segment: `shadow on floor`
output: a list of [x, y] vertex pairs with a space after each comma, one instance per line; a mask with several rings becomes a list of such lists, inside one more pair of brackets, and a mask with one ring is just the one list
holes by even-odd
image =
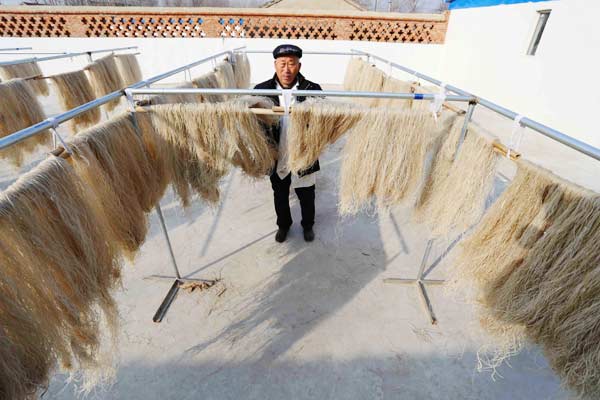
[[[499, 400], [540, 399], [565, 400], [569, 397], [560, 388], [556, 378], [539, 366], [523, 360], [530, 357], [525, 354], [512, 358], [512, 368], [506, 367], [500, 368], [504, 378], [493, 380], [488, 371], [480, 372], [475, 370], [477, 359], [474, 353], [469, 352], [458, 355], [440, 356], [393, 353], [385, 357], [361, 357], [344, 360], [321, 359], [302, 361], [285, 359], [267, 363], [263, 360], [251, 362], [234, 363], [215, 361], [148, 364], [141, 361], [123, 365], [118, 372], [115, 384], [110, 389], [99, 389], [89, 397], [107, 400], [170, 399], [186, 400], [197, 399], [258, 399], [262, 400], [273, 399], [355, 399], [359, 400], [376, 399], [421, 400]], [[61, 387], [54, 385], [43, 399], [72, 399], [77, 397], [71, 386]]]

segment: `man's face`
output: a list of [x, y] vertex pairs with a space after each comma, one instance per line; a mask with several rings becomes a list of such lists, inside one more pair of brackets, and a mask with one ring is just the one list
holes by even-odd
[[275, 59], [274, 63], [275, 67], [276, 74], [280, 83], [286, 88], [291, 87], [295, 80], [297, 75], [300, 70], [301, 64], [298, 57], [292, 56], [282, 56]]

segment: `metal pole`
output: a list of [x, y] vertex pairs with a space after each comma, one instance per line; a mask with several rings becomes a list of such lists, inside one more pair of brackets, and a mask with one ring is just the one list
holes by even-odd
[[[183, 283], [214, 283], [214, 281], [190, 278], [182, 278], [178, 266], [167, 228], [164, 219], [159, 199], [155, 207], [156, 212], [158, 216], [162, 232], [167, 245], [172, 266], [175, 273], [175, 277], [167, 276], [152, 276], [149, 278], [154, 278], [172, 280], [172, 284], [166, 296], [153, 316], [153, 321], [156, 323], [160, 323], [166, 314], [172, 303], [175, 299]], [[135, 112], [135, 104], [132, 96], [129, 92], [125, 92], [129, 106], [132, 113], [132, 122], [137, 135], [142, 136]]]
[[156, 211], [159, 218], [160, 225], [168, 248], [171, 260], [172, 265], [177, 279], [180, 280], [181, 276], [178, 267], [169, 236], [168, 231], [165, 224], [163, 215], [159, 202], [155, 208]]
[[[132, 95], [183, 94], [221, 94], [244, 95], [257, 95], [270, 96], [279, 95], [282, 91], [274, 89], [219, 89], [197, 88], [166, 88], [162, 89], [156, 88], [127, 88], [126, 91]], [[433, 100], [436, 95], [427, 93], [402, 93], [380, 92], [361, 92], [345, 91], [325, 90], [321, 91], [301, 90], [291, 90], [292, 96], [301, 96], [306, 97], [310, 96], [323, 97], [357, 97], [380, 98], [391, 98], [421, 100]], [[468, 96], [450, 95], [445, 98], [449, 101], [473, 102], [476, 98]]]
[[[98, 107], [120, 97], [125, 93], [125, 89], [116, 91], [72, 109], [63, 113], [47, 119], [31, 126], [4, 137], [0, 138], [0, 150], [10, 146], [42, 132], [54, 126], [54, 124], [60, 124], [94, 108]], [[156, 76], [129, 86], [128, 88], [141, 88], [161, 80], [178, 73], [187, 68], [190, 68], [228, 53], [228, 51], [224, 51], [202, 59], [193, 63]]]
[[[590, 157], [600, 161], [600, 149], [565, 134], [550, 127], [528, 118], [522, 118], [521, 124], [573, 149]], [[476, 99], [477, 103], [493, 111], [510, 119], [514, 119], [519, 114], [511, 110], [505, 108], [488, 100], [476, 96], [470, 93], [451, 85], [445, 85], [446, 89], [463, 96], [470, 96]], [[391, 65], [396, 68], [418, 77], [439, 86], [442, 82], [438, 80], [401, 65], [392, 62]], [[386, 59], [363, 51], [353, 49], [353, 53], [369, 56], [384, 62], [390, 62]]]
[[107, 49], [96, 50], [83, 52], [67, 53], [53, 56], [45, 57], [40, 58], [36, 57], [26, 59], [0, 62], [0, 66], [16, 65], [21, 64], [33, 62], [38, 62], [47, 61], [64, 58], [68, 58], [76, 56], [87, 55], [94, 53], [110, 52], [114, 51], [134, 49], [137, 49], [137, 46], [131, 46], [127, 47], [123, 47]]
[[52, 55], [61, 54], [69, 54], [66, 52], [28, 52], [24, 53], [18, 52], [0, 52], [0, 55], [29, 55], [34, 54], [38, 55], [40, 54], [45, 55], [54, 54]]
[[4, 48], [0, 49], [0, 51], [13, 51], [26, 50], [30, 50], [33, 48], [31, 47], [17, 47], [15, 48]]
[[475, 102], [470, 102], [467, 111], [462, 129], [454, 156], [454, 158], [456, 158], [461, 147], [464, 141], [470, 121], [471, 121], [474, 110], [477, 103]]

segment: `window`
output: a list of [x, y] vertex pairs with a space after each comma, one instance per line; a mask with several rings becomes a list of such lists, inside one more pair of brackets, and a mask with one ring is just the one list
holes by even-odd
[[527, 51], [527, 55], [535, 55], [536, 51], [541, 39], [543, 32], [547, 22], [550, 15], [551, 10], [538, 10], [539, 18], [531, 42]]

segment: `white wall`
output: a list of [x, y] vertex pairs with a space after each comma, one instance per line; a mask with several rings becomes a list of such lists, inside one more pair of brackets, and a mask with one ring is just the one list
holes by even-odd
[[[451, 14], [440, 74], [440, 78], [454, 85], [493, 101], [600, 148], [600, 134], [595, 116], [600, 110], [600, 82], [597, 77], [600, 70], [600, 36], [597, 29], [597, 16], [600, 12], [600, 2], [583, 0], [563, 0], [458, 10]], [[552, 9], [536, 55], [528, 56], [526, 52], [538, 19], [537, 10]]]
[[[346, 51], [354, 48], [369, 51], [425, 73], [490, 100], [600, 148], [600, 140], [595, 115], [600, 104], [600, 84], [595, 77], [600, 69], [600, 39], [594, 23], [600, 9], [600, 2], [581, 0], [563, 0], [458, 10], [452, 11], [445, 45], [422, 45], [358, 42], [290, 40], [306, 50], [327, 50]], [[74, 38], [0, 38], [0, 47], [32, 46], [37, 50], [73, 51], [132, 45], [139, 46], [141, 64], [145, 78], [193, 61], [225, 48], [247, 45], [249, 49], [271, 49], [285, 41], [266, 39], [122, 39], [118, 38], [98, 39]], [[348, 57], [320, 56], [306, 56], [303, 60], [303, 72], [309, 79], [322, 83], [342, 83]], [[538, 18], [537, 10], [551, 8], [552, 12], [536, 55], [530, 57], [525, 54]], [[258, 82], [269, 78], [273, 72], [271, 55], [252, 55], [252, 82]], [[48, 74], [81, 67], [87, 62], [84, 56], [71, 61], [55, 61], [43, 63], [41, 68]], [[197, 75], [210, 68], [211, 64], [193, 70], [191, 75]], [[169, 81], [180, 81], [185, 78], [180, 74]], [[0, 60], [7, 60], [16, 56], [0, 56]], [[397, 76], [403, 77], [402, 72], [393, 72]], [[380, 63], [382, 69], [388, 69]]]
[[[222, 50], [246, 45], [248, 49], [271, 50], [281, 43], [294, 43], [306, 50], [325, 51], [349, 51], [353, 48], [384, 55], [393, 54], [396, 59], [411, 60], [412, 64], [431, 73], [436, 71], [430, 67], [439, 65], [442, 45], [401, 45], [390, 43], [377, 43], [344, 41], [304, 40], [249, 39], [169, 38], [151, 39], [103, 38], [0, 38], [0, 47], [11, 47], [30, 46], [39, 51], [64, 51], [73, 52], [135, 45], [139, 47], [139, 60], [145, 77], [156, 75]], [[308, 78], [317, 82], [338, 84], [342, 83], [348, 56], [323, 56], [307, 55], [302, 60], [302, 71]], [[270, 78], [273, 72], [273, 60], [271, 55], [251, 54], [252, 82], [258, 82]], [[42, 70], [47, 74], [80, 68], [87, 63], [87, 57], [78, 57], [71, 60], [65, 59], [41, 63]], [[0, 54], [0, 61], [21, 58], [14, 55], [4, 55]], [[193, 70], [193, 74], [199, 73], [210, 67], [210, 63], [203, 67], [199, 67]], [[183, 73], [171, 80], [175, 81], [183, 79]]]

